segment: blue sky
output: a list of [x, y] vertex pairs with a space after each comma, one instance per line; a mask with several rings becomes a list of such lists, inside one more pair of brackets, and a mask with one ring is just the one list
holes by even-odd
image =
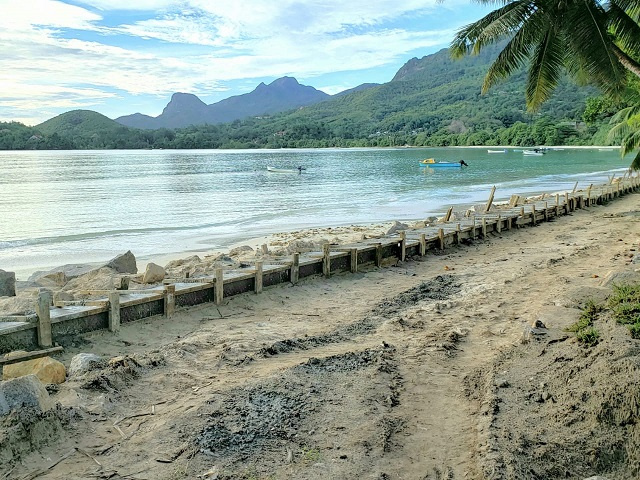
[[409, 58], [427, 55], [447, 46], [456, 30], [486, 14], [491, 8], [460, 0], [428, 1], [404, 0], [89, 0], [0, 0], [0, 121], [19, 121], [31, 126], [72, 109], [95, 110], [111, 118], [138, 112], [154, 116], [160, 114], [174, 92], [194, 93], [209, 104], [231, 96], [249, 92], [261, 82], [269, 83], [285, 75], [296, 77], [299, 82], [333, 94], [366, 82], [386, 83]]

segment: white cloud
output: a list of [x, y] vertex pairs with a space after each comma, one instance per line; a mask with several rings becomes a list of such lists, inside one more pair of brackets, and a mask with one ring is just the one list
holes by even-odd
[[102, 17], [85, 9], [54, 0], [30, 0], [26, 2], [22, 0], [2, 0], [2, 15], [0, 15], [0, 28], [8, 30], [20, 30], [32, 26], [44, 26], [60, 28], [69, 28], [85, 30], [89, 30], [94, 28], [93, 22], [100, 21]]
[[[0, 98], [0, 116], [3, 109], [50, 112], [54, 109], [68, 109], [99, 104], [125, 94], [166, 96], [177, 91], [204, 94], [226, 89], [224, 82], [291, 75], [308, 80], [323, 74], [374, 68], [396, 61], [408, 52], [449, 42], [454, 29], [431, 31], [426, 27], [405, 25], [404, 20], [419, 18], [434, 8], [435, 0], [350, 0], [282, 0], [275, 2], [260, 0], [181, 0], [82, 0], [83, 8], [56, 0], [1, 0], [3, 14], [0, 18], [0, 83], [12, 96]], [[145, 19], [128, 23], [129, 10], [153, 12]]]

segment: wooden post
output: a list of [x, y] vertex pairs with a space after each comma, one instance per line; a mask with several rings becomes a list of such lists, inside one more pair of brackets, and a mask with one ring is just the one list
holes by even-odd
[[376, 247], [375, 266], [377, 267], [381, 267], [382, 265], [382, 258], [383, 260], [382, 253], [382, 244], [377, 242]]
[[497, 228], [497, 232], [500, 233], [501, 233], [502, 227], [502, 221], [501, 216], [499, 213], [497, 219], [497, 225], [496, 223]]
[[357, 273], [358, 269], [358, 249], [356, 248], [351, 248], [350, 251], [350, 269], [351, 273]]
[[509, 216], [507, 219], [507, 229], [510, 230], [512, 229], [512, 218]]
[[254, 283], [255, 287], [255, 293], [257, 294], [262, 292], [263, 288], [263, 261], [256, 261], [255, 266], [255, 279]]
[[461, 243], [461, 227], [460, 223], [457, 223], [456, 225], [455, 238], [454, 236], [455, 242], [455, 244], [458, 245]]
[[548, 221], [548, 203], [549, 202], [545, 201], [544, 209], [543, 213], [545, 222], [546, 221]]
[[487, 230], [486, 217], [482, 217], [482, 238], [485, 239], [487, 234]]
[[593, 184], [591, 184], [587, 189], [587, 207], [590, 207], [591, 205], [591, 191]]
[[496, 188], [496, 186], [493, 186], [488, 200], [485, 206], [484, 213], [488, 213], [490, 210], [493, 201]]
[[36, 305], [36, 311], [38, 319], [37, 331], [38, 343], [40, 347], [52, 347], [52, 335], [50, 314], [51, 298], [51, 294], [47, 291], [39, 293]]
[[298, 253], [294, 253], [293, 256], [291, 268], [290, 273], [290, 280], [292, 284], [296, 284], [299, 280], [299, 270], [300, 254]]
[[166, 318], [171, 318], [175, 312], [175, 291], [176, 289], [175, 284], [169, 284], [164, 286], [164, 314]]
[[215, 271], [215, 304], [220, 306], [223, 302], [224, 294], [224, 290], [223, 269], [218, 267]]
[[471, 236], [472, 240], [475, 240], [476, 238], [476, 221], [475, 214], [472, 218], [472, 227], [471, 231], [472, 235]]
[[576, 191], [578, 185], [578, 181], [577, 180], [572, 191], [572, 193], [573, 195]]
[[444, 231], [441, 227], [438, 232], [439, 242], [440, 250], [444, 250], [445, 248], [445, 244]]
[[536, 203], [532, 204], [532, 225], [535, 226], [537, 222], [536, 219], [536, 209], [535, 204]]
[[453, 211], [453, 206], [451, 206], [448, 210], [444, 218], [444, 222], [446, 222], [450, 221]]
[[[108, 330], [111, 332], [119, 332], [121, 323], [120, 312], [120, 294], [117, 292], [110, 292], [108, 296], [109, 303], [108, 326]], [[165, 310], [166, 313], [166, 307]]]
[[419, 238], [420, 246], [420, 254], [421, 256], [425, 256], [426, 254], [426, 235], [423, 233], [421, 233]]
[[401, 231], [399, 232], [400, 238], [399, 246], [400, 248], [400, 261], [404, 262], [406, 258], [406, 233], [405, 231]]
[[325, 243], [324, 245], [323, 243], [323, 275], [327, 278], [329, 278], [331, 273], [330, 270], [330, 264], [331, 260], [330, 255], [330, 245], [329, 243]]

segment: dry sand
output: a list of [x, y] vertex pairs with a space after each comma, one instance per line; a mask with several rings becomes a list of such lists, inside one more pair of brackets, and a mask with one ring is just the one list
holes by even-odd
[[[25, 455], [19, 463], [0, 466], [0, 477], [19, 478], [49, 466], [69, 452], [75, 452], [41, 475], [40, 479], [361, 479], [502, 479], [585, 478], [599, 473], [610, 479], [638, 479], [640, 343], [609, 319], [601, 321], [602, 341], [595, 348], [585, 348], [563, 329], [577, 319], [587, 296], [605, 297], [611, 288], [604, 285], [610, 271], [637, 275], [629, 257], [640, 248], [640, 194], [631, 194], [607, 205], [576, 212], [559, 220], [477, 241], [447, 252], [359, 273], [311, 279], [229, 299], [224, 306], [206, 305], [180, 311], [171, 319], [157, 317], [124, 325], [119, 333], [96, 332], [82, 336], [61, 358], [67, 365], [74, 353], [92, 352], [116, 358], [110, 366], [60, 385], [52, 397], [66, 407], [61, 428], [41, 428], [30, 437], [49, 435], [58, 439]], [[547, 328], [530, 330], [537, 319]]]

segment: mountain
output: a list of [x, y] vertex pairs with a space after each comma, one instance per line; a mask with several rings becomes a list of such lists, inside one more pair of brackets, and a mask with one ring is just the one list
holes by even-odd
[[143, 129], [178, 128], [194, 125], [225, 123], [253, 116], [268, 115], [316, 103], [328, 99], [329, 95], [312, 87], [299, 84], [295, 78], [289, 77], [283, 77], [274, 81], [268, 85], [261, 83], [250, 93], [230, 97], [208, 106], [195, 95], [183, 93], [174, 93], [169, 103], [158, 117], [151, 117], [139, 113], [116, 118], [115, 121], [126, 126]]
[[346, 95], [352, 93], [369, 89], [380, 85], [381, 84], [373, 83], [365, 83], [358, 86], [340, 92], [334, 95], [334, 97]]
[[43, 134], [50, 135], [56, 133], [61, 136], [90, 136], [94, 134], [110, 133], [128, 130], [115, 121], [99, 113], [88, 110], [74, 110], [59, 115], [48, 120], [36, 126], [35, 129]]

